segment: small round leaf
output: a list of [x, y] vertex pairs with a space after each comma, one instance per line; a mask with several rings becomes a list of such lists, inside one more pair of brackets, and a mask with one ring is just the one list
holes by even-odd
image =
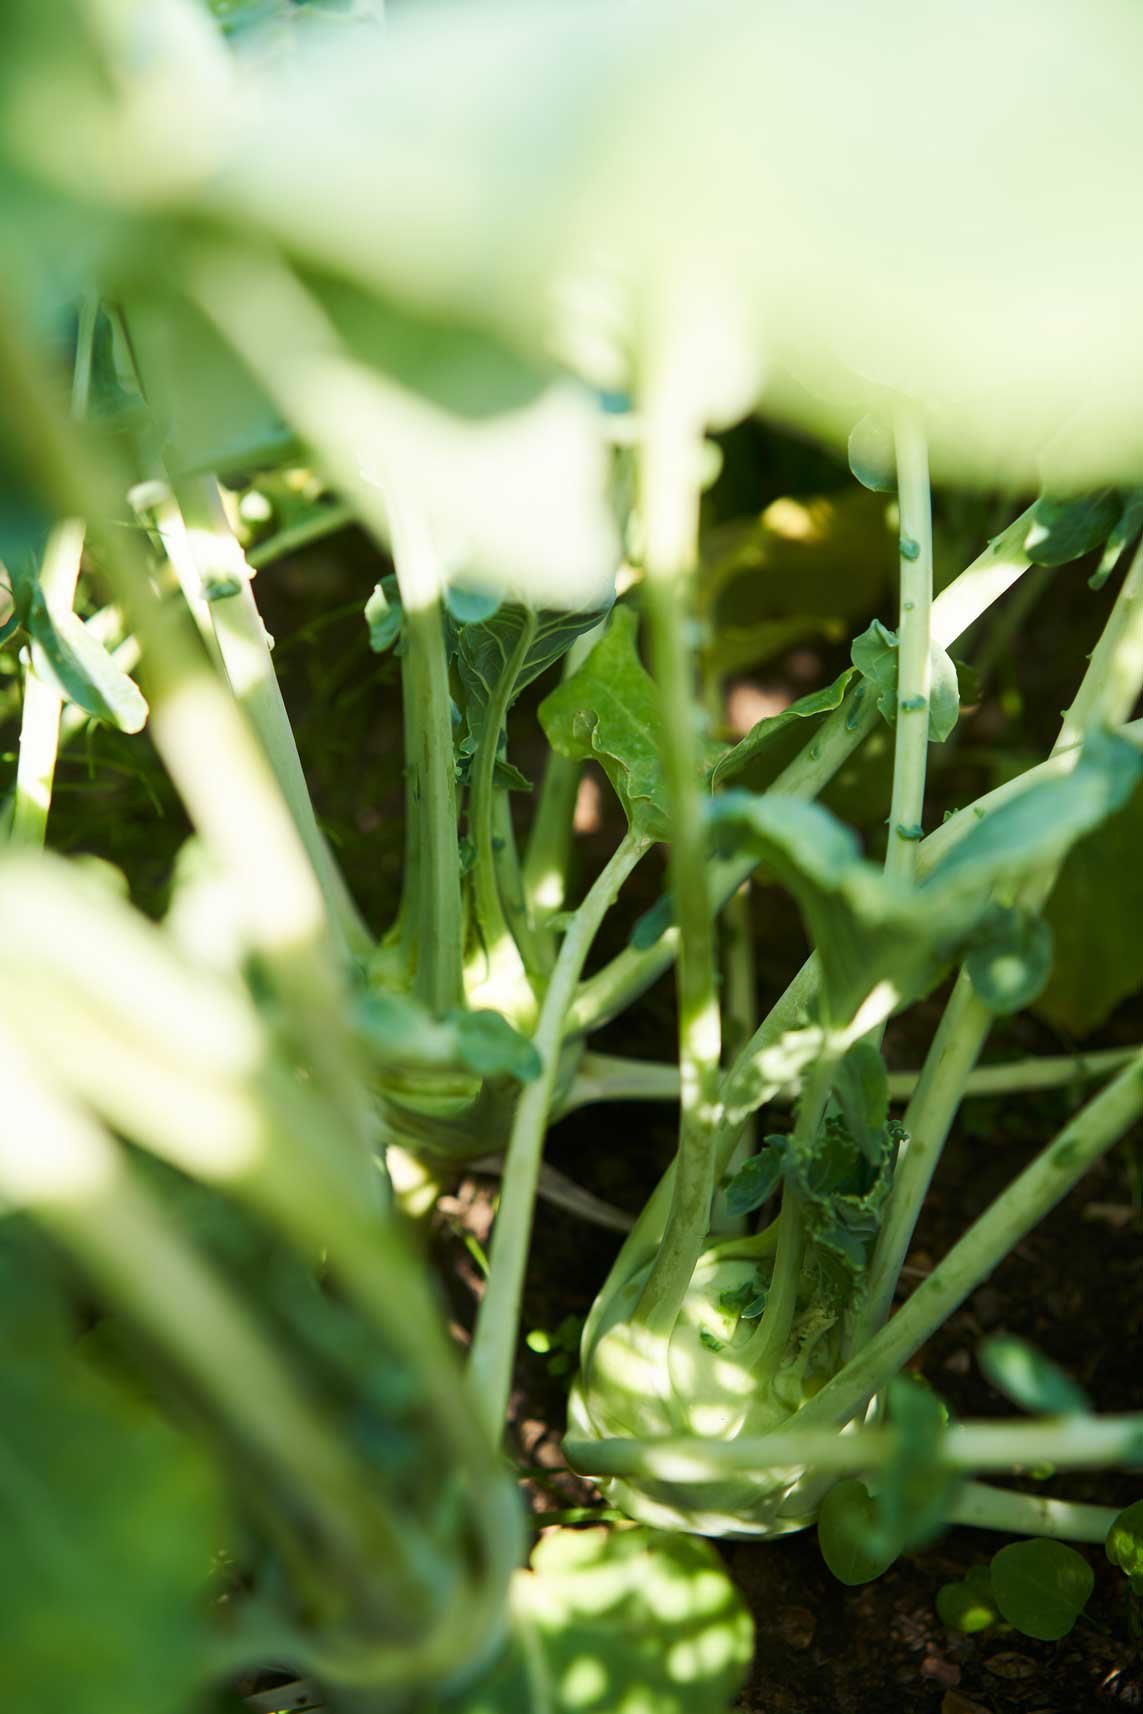
[[965, 1579], [944, 1585], [937, 1593], [936, 1606], [939, 1618], [947, 1628], [971, 1635], [996, 1623], [1001, 1616], [992, 1591], [990, 1573], [986, 1566], [972, 1568]]
[[1016, 1405], [1027, 1411], [1046, 1414], [1073, 1414], [1086, 1412], [1091, 1408], [1086, 1394], [1060, 1367], [1025, 1341], [1010, 1335], [998, 1335], [984, 1341], [979, 1348], [978, 1359], [981, 1369], [989, 1383]]
[[1094, 1587], [1094, 1574], [1088, 1562], [1075, 1549], [1055, 1540], [1041, 1539], [1013, 1543], [997, 1552], [991, 1563], [991, 1580], [998, 1608], [1005, 1619], [1024, 1634], [1042, 1641], [1056, 1641], [1069, 1633], [1086, 1604]]
[[1120, 1568], [1133, 1580], [1143, 1576], [1143, 1500], [1139, 1500], [1120, 1512], [1114, 1521], [1107, 1535], [1105, 1547], [1109, 1561]]
[[878, 1539], [875, 1501], [859, 1479], [848, 1479], [839, 1483], [827, 1493], [820, 1508], [817, 1530], [820, 1550], [830, 1572], [841, 1582], [849, 1586], [856, 1586], [876, 1579], [892, 1565], [898, 1556], [897, 1548], [886, 1549]]

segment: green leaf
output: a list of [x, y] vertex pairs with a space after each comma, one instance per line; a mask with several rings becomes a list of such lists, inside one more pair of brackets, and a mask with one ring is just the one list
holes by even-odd
[[1056, 1540], [1040, 1539], [1009, 1544], [995, 1555], [991, 1563], [991, 1583], [998, 1607], [1004, 1619], [1028, 1636], [1045, 1641], [1056, 1641], [1070, 1632], [1092, 1593], [1095, 1578], [1090, 1564], [1074, 1549]]
[[534, 1046], [494, 1010], [455, 1011], [442, 1019], [435, 1018], [422, 1004], [410, 995], [374, 990], [358, 998], [354, 1010], [354, 1023], [359, 1040], [387, 1081], [386, 1086], [395, 1094], [397, 1089], [389, 1074], [426, 1072], [438, 1078], [462, 1066], [482, 1077], [511, 1077], [522, 1082], [533, 1081], [542, 1067]]
[[0, 1639], [7, 1690], [15, 1706], [46, 1714], [179, 1714], [212, 1677], [206, 1599], [213, 1557], [224, 1544], [221, 1506], [208, 1472], [188, 1443], [84, 1372], [78, 1358], [61, 1354], [48, 1363], [8, 1362], [5, 1367], [3, 1416], [0, 1422], [0, 1508], [3, 1512], [5, 1551], [0, 1562]]
[[477, 623], [451, 623], [451, 637], [465, 699], [465, 713], [473, 740], [480, 741], [487, 707], [509, 671], [526, 631], [531, 633], [508, 688], [508, 707], [533, 680], [563, 657], [578, 637], [599, 624], [606, 614], [606, 607], [577, 612], [556, 611], [536, 612], [518, 603], [499, 605], [493, 614]]
[[0, 1223], [0, 1363], [6, 1368], [15, 1359], [43, 1359], [50, 1354], [63, 1356], [76, 1337], [78, 1319], [65, 1292], [63, 1268], [40, 1231], [20, 1215], [7, 1215]]
[[899, 1438], [896, 1455], [886, 1469], [876, 1497], [877, 1528], [887, 1549], [892, 1546], [899, 1551], [927, 1546], [947, 1526], [949, 1509], [961, 1478], [942, 1463], [938, 1449], [949, 1420], [948, 1409], [931, 1387], [917, 1377], [905, 1374], [895, 1377], [888, 1386], [888, 1417]]
[[1109, 536], [1099, 565], [1088, 581], [1090, 589], [1097, 590], [1105, 584], [1124, 550], [1139, 534], [1143, 526], [1143, 488], [1136, 487], [1127, 491], [1122, 501], [1122, 510], [1118, 521]]
[[1123, 804], [1143, 770], [1143, 756], [1128, 742], [1113, 735], [1096, 734], [1089, 739], [1074, 770], [1063, 778], [1036, 784], [977, 823], [917, 889], [900, 886], [863, 858], [855, 834], [820, 805], [732, 790], [714, 797], [706, 810], [717, 835], [754, 854], [797, 899], [821, 962], [823, 999], [829, 1023], [846, 1025], [862, 1001], [882, 980], [892, 981], [902, 1001], [923, 991], [953, 959], [968, 951], [977, 927], [989, 917], [991, 889], [1015, 882], [1059, 860], [1074, 842]]
[[636, 650], [637, 617], [629, 608], [616, 607], [606, 631], [578, 670], [548, 695], [540, 707], [539, 718], [552, 748], [575, 760], [596, 760], [601, 764], [619, 798], [632, 828], [647, 837], [664, 840], [670, 834], [662, 765], [663, 737], [656, 689]]
[[42, 555], [54, 517], [34, 472], [20, 453], [10, 446], [6, 434], [0, 434], [0, 569], [0, 581], [7, 586], [21, 566], [37, 564]]
[[[878, 710], [890, 725], [895, 724], [898, 713], [898, 635], [875, 619], [863, 634], [854, 639], [850, 654], [855, 666], [878, 693]], [[929, 737], [931, 742], [943, 742], [955, 727], [958, 718], [961, 698], [956, 666], [945, 650], [935, 640], [931, 646], [931, 673], [929, 715]]]
[[1143, 1499], [1121, 1511], [1115, 1519], [1106, 1537], [1105, 1550], [1110, 1563], [1122, 1569], [1137, 1589], [1143, 1582]]
[[831, 711], [840, 705], [856, 668], [846, 668], [828, 687], [804, 696], [776, 715], [765, 717], [756, 723], [749, 733], [716, 762], [710, 774], [710, 785], [713, 790], [726, 779], [740, 772], [780, 732], [798, 721]]
[[476, 1683], [433, 1704], [433, 1714], [506, 1714], [507, 1710], [542, 1709], [554, 1714], [723, 1714], [743, 1681], [752, 1654], [753, 1624], [714, 1547], [694, 1536], [625, 1528], [560, 1529], [545, 1534], [533, 1553], [531, 1570], [516, 1574], [510, 1597], [512, 1632], [509, 1646]]
[[849, 489], [822, 495], [782, 495], [757, 516], [723, 523], [702, 537], [701, 573], [696, 590], [699, 615], [704, 624], [703, 661], [708, 670], [723, 677], [760, 665], [803, 640], [844, 641], [869, 612], [878, 608], [896, 569], [896, 541], [888, 523], [886, 502], [859, 489]]
[[[420, 519], [440, 564], [536, 606], [579, 608], [604, 600], [612, 587], [619, 546], [606, 497], [608, 466], [600, 413], [591, 394], [543, 361], [523, 356], [495, 333], [407, 300], [402, 306], [306, 255], [297, 268], [319, 327], [325, 317], [336, 338], [324, 342], [306, 313], [298, 315], [291, 359], [292, 378], [269, 394], [216, 329], [188, 300], [167, 292], [170, 279], [192, 275], [199, 261], [191, 229], [129, 305], [129, 325], [149, 403], [162, 437], [164, 460], [174, 475], [212, 470], [225, 474], [266, 468], [296, 454], [300, 437], [330, 435], [357, 460], [363, 479], [401, 497], [402, 507]], [[285, 422], [287, 405], [306, 420]], [[269, 360], [262, 350], [258, 370], [266, 374]]]
[[876, 1504], [862, 1481], [852, 1478], [840, 1482], [828, 1491], [819, 1510], [817, 1529], [818, 1544], [826, 1564], [833, 1576], [848, 1586], [857, 1586], [874, 1580], [888, 1570], [898, 1556], [900, 1550], [880, 1541], [876, 1518]]
[[475, 588], [468, 588], [458, 585], [451, 585], [446, 589], [445, 600], [448, 611], [458, 624], [467, 625], [484, 623], [491, 618], [501, 606], [502, 596], [497, 592], [490, 592]]
[[930, 876], [924, 887], [953, 888], [962, 893], [1025, 875], [1038, 866], [1048, 867], [1061, 860], [1077, 841], [1126, 804], [1143, 772], [1143, 756], [1130, 742], [1110, 733], [1095, 733], [1086, 740], [1080, 760], [1070, 775], [1033, 786], [979, 822]]
[[762, 1206], [773, 1193], [782, 1177], [784, 1169], [784, 1156], [776, 1148], [767, 1147], [759, 1154], [747, 1160], [726, 1186], [725, 1199], [728, 1212], [735, 1216], [748, 1214]]
[[146, 722], [149, 707], [137, 686], [114, 662], [106, 649], [90, 634], [80, 618], [70, 610], [51, 615], [38, 589], [26, 622], [31, 638], [31, 659], [36, 675], [94, 718], [127, 733], [139, 732]]
[[389, 576], [377, 583], [365, 606], [364, 615], [369, 631], [370, 648], [373, 652], [382, 653], [388, 650], [400, 637], [403, 624], [403, 610], [395, 576]]
[[1052, 969], [1053, 939], [1051, 927], [1045, 920], [1028, 911], [997, 906], [986, 915], [975, 932], [965, 961], [967, 970], [977, 995], [989, 1009], [998, 1015], [1010, 1015], [1031, 1004], [1043, 991]]
[[1035, 503], [1024, 544], [1025, 551], [1032, 562], [1041, 566], [1056, 567], [1078, 559], [1104, 542], [1120, 520], [1123, 508], [1113, 489], [1104, 489], [1092, 494], [1068, 499], [1044, 495]]
[[896, 450], [892, 430], [884, 419], [867, 413], [851, 430], [848, 440], [848, 459], [851, 472], [864, 487], [875, 492], [894, 492], [896, 488]]
[[834, 1081], [834, 1094], [841, 1108], [849, 1134], [869, 1161], [876, 1164], [883, 1154], [885, 1131], [889, 1116], [889, 1091], [888, 1074], [880, 1052], [870, 1040], [856, 1042], [846, 1053], [837, 1069]]
[[967, 1634], [974, 1634], [996, 1623], [1001, 1616], [992, 1591], [990, 1570], [986, 1565], [971, 1568], [965, 1579], [944, 1585], [937, 1593], [936, 1608], [941, 1621], [947, 1628]]
[[639, 916], [632, 928], [629, 937], [629, 945], [636, 951], [648, 950], [657, 943], [674, 923], [674, 912], [673, 899], [669, 891], [660, 896], [656, 902]]
[[1056, 1364], [1023, 1340], [1011, 1335], [996, 1335], [984, 1341], [978, 1350], [978, 1362], [988, 1382], [1019, 1407], [1032, 1413], [1057, 1414], [1085, 1413], [1090, 1410], [1090, 1403], [1082, 1388]]
[[827, 1021], [836, 1026], [847, 1024], [862, 1001], [882, 979], [891, 978], [903, 995], [914, 993], [934, 976], [934, 961], [951, 950], [985, 905], [956, 900], [950, 913], [941, 912], [939, 900], [923, 900], [923, 890], [906, 889], [887, 879], [878, 867], [863, 859], [855, 834], [818, 804], [780, 797], [756, 797], [737, 789], [714, 797], [707, 810], [717, 832], [738, 836], [740, 847], [751, 851], [796, 898], [821, 961], [823, 1004]]
[[1052, 976], [1035, 1006], [1037, 1013], [1072, 1037], [1084, 1037], [1101, 1025], [1120, 1002], [1143, 988], [1143, 867], [1138, 858], [1143, 845], [1143, 788], [1137, 788], [1128, 802], [1093, 834], [1079, 842], [1068, 856], [1044, 914], [1055, 938]]
[[460, 1056], [465, 1064], [480, 1075], [489, 1077], [508, 1076], [522, 1082], [531, 1082], [540, 1075], [542, 1065], [537, 1049], [498, 1013], [491, 1010], [452, 1013], [451, 1019]]

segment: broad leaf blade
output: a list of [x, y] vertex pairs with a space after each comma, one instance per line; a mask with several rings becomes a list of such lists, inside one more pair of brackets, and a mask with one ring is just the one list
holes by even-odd
[[[898, 659], [899, 637], [877, 619], [853, 641], [851, 655], [855, 667], [877, 692], [879, 712], [890, 725], [896, 724], [898, 712]], [[956, 666], [943, 648], [935, 641], [931, 646], [931, 668], [929, 714], [929, 737], [931, 742], [943, 742], [953, 730], [959, 717], [960, 689]]]
[[1081, 841], [1068, 856], [1047, 908], [1046, 918], [1054, 937], [1053, 972], [1034, 1009], [1068, 1035], [1084, 1037], [1103, 1023], [1120, 1001], [1139, 991], [1143, 983], [1143, 867], [1138, 858], [1143, 845], [1143, 789], [1137, 788], [1127, 803], [1092, 834]]
[[1064, 499], [1043, 495], [1033, 508], [1024, 547], [1029, 559], [1035, 564], [1047, 567], [1057, 567], [1080, 558], [1105, 542], [1121, 518], [1123, 507], [1112, 489], [1104, 489], [1090, 495]]
[[50, 1364], [8, 1363], [5, 1374], [5, 1401], [0, 1433], [0, 1505], [4, 1514], [5, 1551], [0, 1569], [0, 1637], [7, 1688], [15, 1706], [50, 1714], [181, 1714], [210, 1673], [205, 1597], [213, 1556], [222, 1545], [220, 1504], [205, 1468], [186, 1443], [83, 1374], [78, 1361], [61, 1353]]
[[1070, 1632], [1092, 1593], [1095, 1577], [1089, 1564], [1076, 1550], [1059, 1541], [1042, 1539], [1013, 1543], [997, 1552], [991, 1563], [991, 1581], [998, 1608], [1007, 1621], [1028, 1636], [1045, 1641], [1057, 1641]]
[[979, 1365], [990, 1384], [1023, 1410], [1051, 1415], [1084, 1413], [1090, 1410], [1090, 1403], [1082, 1388], [1054, 1362], [1025, 1341], [1010, 1335], [997, 1335], [983, 1342], [978, 1353]]
[[563, 657], [578, 638], [600, 623], [607, 613], [606, 606], [578, 611], [536, 611], [516, 603], [499, 605], [493, 613], [477, 622], [460, 623], [452, 619], [451, 638], [465, 697], [465, 706], [470, 733], [478, 739], [482, 732], [485, 712], [491, 699], [501, 688], [526, 631], [532, 633], [507, 689], [508, 707], [533, 680]]
[[575, 760], [595, 760], [601, 764], [616, 791], [632, 829], [654, 839], [667, 839], [669, 831], [662, 763], [663, 736], [656, 689], [638, 657], [635, 640], [638, 620], [630, 608], [616, 607], [607, 630], [581, 666], [542, 702], [538, 717], [554, 750]]
[[760, 719], [745, 737], [717, 761], [709, 776], [712, 789], [746, 767], [775, 736], [797, 721], [831, 711], [839, 706], [857, 669], [850, 666], [831, 685], [801, 698], [780, 713]]
[[147, 702], [133, 680], [118, 668], [105, 648], [89, 632], [77, 615], [67, 610], [51, 616], [41, 596], [34, 600], [28, 620], [33, 667], [38, 677], [55, 687], [61, 696], [84, 710], [87, 714], [127, 733], [140, 732], [148, 716]]
[[872, 1581], [888, 1570], [898, 1556], [898, 1550], [886, 1545], [878, 1539], [875, 1502], [862, 1482], [854, 1477], [838, 1483], [826, 1494], [819, 1512], [817, 1530], [819, 1548], [830, 1571], [843, 1584], [853, 1587]]

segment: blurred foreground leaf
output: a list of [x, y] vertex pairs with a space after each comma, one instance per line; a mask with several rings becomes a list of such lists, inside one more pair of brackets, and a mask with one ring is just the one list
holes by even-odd
[[156, 1419], [147, 1418], [61, 1353], [52, 1363], [7, 1363], [0, 1435], [0, 1505], [5, 1549], [0, 1567], [0, 1640], [6, 1692], [14, 1707], [42, 1714], [174, 1714], [189, 1707], [209, 1672], [207, 1590], [213, 1557], [222, 1545], [220, 1505], [204, 1465], [189, 1445]]
[[507, 1714], [508, 1710], [543, 1709], [555, 1714], [721, 1714], [741, 1684], [752, 1653], [753, 1624], [712, 1545], [693, 1537], [634, 1528], [562, 1529], [545, 1534], [533, 1554], [531, 1570], [516, 1574], [511, 1597], [513, 1637], [508, 1649], [477, 1684], [437, 1707], [434, 1714]]

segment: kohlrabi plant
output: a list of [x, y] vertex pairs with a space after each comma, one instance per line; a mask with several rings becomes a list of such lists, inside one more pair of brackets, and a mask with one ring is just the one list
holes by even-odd
[[[0, 545], [20, 728], [0, 877], [0, 1060], [9, 1118], [0, 1150], [3, 1412], [0, 1479], [15, 1531], [0, 1632], [15, 1698], [30, 1709], [171, 1713], [243, 1673], [299, 1674], [333, 1708], [715, 1712], [742, 1681], [751, 1623], [707, 1536], [771, 1538], [815, 1525], [830, 1570], [856, 1584], [957, 1522], [1023, 1536], [939, 1598], [945, 1621], [1062, 1636], [1089, 1598], [1091, 1569], [1058, 1538], [1097, 1541], [1137, 1585], [1139, 1518], [979, 1480], [1029, 1468], [1139, 1464], [1143, 1418], [1105, 1415], [1048, 1358], [1015, 1340], [983, 1347], [984, 1371], [1031, 1419], [961, 1422], [907, 1366], [926, 1341], [1143, 1114], [1143, 1049], [978, 1066], [992, 1024], [1037, 1002], [1054, 971], [1048, 900], [1069, 855], [1109, 836], [1143, 779], [1143, 569], [1137, 317], [1143, 248], [1129, 219], [1141, 127], [1131, 78], [1143, 29], [1133, 7], [1065, 8], [1054, 40], [1015, 0], [978, 11], [991, 46], [904, 0], [829, 12], [828, 44], [802, 4], [737, 2], [715, 30], [700, 6], [465, 5], [380, 19], [370, 0], [71, 0], [53, 12], [16, 0], [1, 68], [0, 189], [13, 263], [0, 300]], [[502, 1454], [545, 1136], [563, 1113], [635, 1097], [678, 1103], [678, 1143], [585, 1318], [566, 1455], [632, 1523], [544, 1536], [527, 1570], [521, 1508]], [[723, 682], [758, 645], [719, 605], [757, 550], [703, 528], [722, 432], [757, 410], [849, 450], [852, 516], [896, 560], [895, 612], [849, 593], [821, 634], [854, 621], [842, 671], [728, 741]], [[366, 921], [317, 814], [258, 604], [256, 572], [353, 521], [375, 544], [359, 621], [400, 682], [403, 876], [389, 921]], [[1104, 624], [1048, 752], [937, 822], [928, 776], [932, 747], [956, 741], [977, 620], [1097, 550], [1091, 584]], [[91, 722], [148, 737], [191, 825], [159, 913], [147, 918], [101, 853], [49, 854], [60, 754]], [[963, 1099], [1088, 1080], [1101, 1085], [890, 1314], [916, 1224]], [[502, 1177], [487, 1272], [465, 1367], [398, 1194], [413, 1161], [430, 1183], [492, 1156]], [[1020, 495], [959, 576], [936, 578], [929, 465], [942, 478]], [[867, 740], [892, 746], [883, 860], [819, 799]], [[588, 1042], [674, 967], [678, 1059], [658, 1064], [593, 1052]], [[763, 906], [800, 914], [812, 955], [761, 1019], [751, 933], [766, 930]], [[573, 861], [573, 808], [587, 764], [610, 782], [624, 831], [585, 885]], [[660, 845], [668, 884], [608, 961], [592, 951], [626, 883]], [[945, 996], [918, 1071], [889, 1073], [895, 1033]], [[1016, 75], [1054, 117], [1034, 135], [1010, 100]], [[55, 1639], [62, 1626], [95, 1658], [80, 1690]], [[774, 655], [801, 634], [788, 606], [767, 635]], [[869, 211], [890, 181], [903, 214]]]

